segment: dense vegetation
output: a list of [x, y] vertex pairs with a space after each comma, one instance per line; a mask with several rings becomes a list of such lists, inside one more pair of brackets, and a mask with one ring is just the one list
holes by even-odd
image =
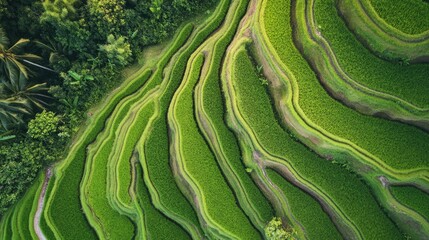
[[23, 192], [35, 178], [42, 167], [51, 164], [62, 156], [65, 148], [86, 116], [86, 111], [121, 81], [121, 69], [132, 63], [144, 64], [147, 59], [139, 59], [140, 52], [146, 46], [157, 44], [170, 37], [179, 24], [197, 12], [203, 12], [213, 4], [212, 0], [202, 1], [198, 0], [184, 1], [136, 1], [110, 0], [81, 2], [72, 0], [38, 1], [23, 0], [15, 1], [5, 0], [0, 2], [0, 46], [1, 68], [0, 99], [0, 169], [2, 190], [0, 194], [0, 214], [4, 212]]
[[0, 0], [0, 239], [266, 239], [270, 240], [313, 239], [427, 239], [429, 235], [429, 97], [429, 47], [428, 2], [419, 0], [394, 1], [390, 0], [153, 0], [149, 1], [127, 0]]

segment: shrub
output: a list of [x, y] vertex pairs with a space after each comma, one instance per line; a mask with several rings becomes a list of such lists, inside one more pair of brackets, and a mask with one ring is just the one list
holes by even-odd
[[286, 229], [280, 217], [274, 217], [267, 225], [264, 230], [265, 236], [268, 240], [293, 240], [297, 238], [293, 237], [294, 233], [293, 229]]
[[110, 34], [107, 38], [107, 44], [103, 45], [100, 46], [100, 52], [106, 55], [108, 61], [116, 65], [123, 66], [127, 65], [129, 62], [132, 55], [132, 52], [130, 48], [130, 43], [126, 42], [126, 38], [122, 36], [117, 37], [117, 38], [112, 34]]
[[55, 135], [59, 132], [60, 117], [55, 115], [55, 113], [48, 111], [43, 111], [42, 113], [38, 113], [34, 119], [29, 122], [28, 127], [28, 133], [31, 138], [43, 141], [50, 144], [54, 144], [55, 140]]

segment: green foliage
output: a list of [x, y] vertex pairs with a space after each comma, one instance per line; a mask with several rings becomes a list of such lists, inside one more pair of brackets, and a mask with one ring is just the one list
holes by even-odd
[[295, 240], [294, 233], [293, 229], [286, 229], [280, 217], [274, 217], [267, 225], [264, 230], [265, 236], [268, 240]]
[[30, 43], [30, 40], [26, 39], [20, 39], [15, 43], [11, 46], [9, 46], [9, 40], [4, 30], [0, 26], [0, 72], [2, 76], [12, 79], [18, 78], [18, 75], [21, 71], [27, 79], [29, 76], [28, 67], [23, 64], [23, 60], [24, 61], [40, 60], [41, 58], [36, 55], [23, 52], [24, 47]]
[[12, 204], [13, 204], [32, 182], [37, 175], [43, 164], [57, 160], [60, 154], [61, 149], [55, 149], [55, 150], [44, 144], [30, 139], [26, 139], [19, 142], [14, 142], [11, 144], [0, 146], [0, 186], [2, 186], [2, 191], [0, 191], [0, 215]]
[[163, 3], [163, 0], [152, 0], [152, 4], [149, 9], [150, 9], [150, 10], [156, 17], [157, 18], [161, 17], [160, 16], [162, 3]]
[[29, 68], [22, 63], [25, 62], [30, 62], [30, 60], [40, 60], [39, 56], [32, 54], [25, 53], [24, 48], [31, 42], [27, 39], [20, 39], [9, 48], [9, 40], [4, 30], [0, 26], [0, 77], [1, 81], [0, 86], [0, 116], [1, 128], [7, 130], [22, 124], [23, 122], [23, 115], [30, 115], [34, 107], [41, 108], [43, 109], [47, 104], [46, 99], [50, 98], [45, 93], [47, 89], [46, 87], [46, 83], [32, 85], [28, 80], [29, 74]]
[[57, 21], [61, 21], [67, 19], [73, 18], [74, 14], [76, 14], [76, 10], [74, 6], [76, 2], [76, 0], [44, 0], [43, 2], [43, 6], [45, 11], [42, 16], [41, 18], [47, 18], [51, 17], [57, 20]]
[[43, 113], [38, 113], [35, 118], [30, 121], [28, 125], [28, 133], [31, 138], [38, 140], [47, 144], [59, 144], [58, 140], [62, 140], [67, 139], [70, 135], [65, 126], [62, 125], [60, 116], [57, 116], [54, 112], [46, 111], [41, 112]]
[[110, 34], [107, 38], [107, 44], [103, 45], [100, 46], [100, 51], [106, 55], [109, 62], [119, 66], [124, 66], [128, 64], [132, 55], [132, 52], [130, 48], [130, 43], [126, 42], [126, 38], [122, 36], [118, 36], [116, 39], [114, 35]]
[[125, 0], [89, 0], [87, 4], [88, 4], [88, 10], [90, 14], [91, 19], [91, 23], [94, 23], [93, 29], [97, 31], [100, 37], [104, 37], [108, 34], [119, 34], [126, 23], [125, 18]]
[[22, 72], [19, 72], [18, 75], [13, 76], [8, 80], [3, 79], [2, 83], [4, 86], [4, 90], [3, 94], [6, 94], [10, 99], [19, 100], [26, 102], [22, 106], [27, 108], [29, 112], [33, 112], [34, 110], [45, 109], [45, 107], [49, 105], [48, 101], [51, 97], [47, 95], [48, 88], [47, 87], [47, 83], [31, 84]]
[[89, 53], [93, 53], [94, 51], [90, 49], [94, 43], [92, 39], [92, 34], [85, 19], [69, 20], [58, 21], [54, 18], [49, 16], [42, 20], [42, 24], [46, 27], [47, 31], [52, 33], [53, 39], [72, 60], [75, 54], [80, 54], [78, 58], [85, 57]]
[[6, 12], [7, 14], [7, 10], [8, 4], [5, 0], [0, 0], [0, 16], [3, 16]]
[[0, 124], [1, 122], [0, 132], [2, 132], [7, 131], [14, 128], [15, 127], [24, 123], [23, 119], [23, 115], [29, 115], [30, 113], [28, 109], [29, 108], [28, 103], [27, 101], [23, 100], [19, 100], [11, 98], [6, 98], [8, 99], [0, 99]]

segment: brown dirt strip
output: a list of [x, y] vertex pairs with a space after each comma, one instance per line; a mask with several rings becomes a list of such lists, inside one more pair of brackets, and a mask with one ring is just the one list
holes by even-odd
[[46, 169], [46, 173], [42, 188], [42, 190], [39, 197], [37, 208], [34, 218], [34, 224], [33, 226], [37, 236], [40, 240], [45, 240], [46, 238], [42, 231], [40, 227], [40, 222], [41, 216], [43, 213], [44, 206], [46, 194], [46, 190], [50, 179], [52, 175], [52, 167], [49, 167]]

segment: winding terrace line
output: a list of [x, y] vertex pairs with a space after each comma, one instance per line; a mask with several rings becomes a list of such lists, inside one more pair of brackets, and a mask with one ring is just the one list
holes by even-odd
[[[293, 129], [301, 133], [299, 135], [309, 139], [304, 139], [306, 143], [313, 147], [319, 154], [322, 147], [322, 155], [326, 154], [333, 149], [337, 149], [336, 151], [342, 151], [340, 147], [339, 149], [330, 143], [327, 145], [326, 139], [320, 138], [314, 134], [314, 132], [307, 128], [303, 128], [301, 125], [303, 124], [301, 121], [296, 122], [296, 116], [294, 116], [293, 112], [288, 112], [294, 109], [293, 106], [287, 109], [282, 106], [278, 106], [279, 102], [276, 100], [276, 106], [284, 115], [285, 119], [283, 119], [287, 126], [292, 126], [292, 130]], [[287, 100], [287, 106], [292, 100], [292, 96], [288, 95], [284, 95], [285, 89], [293, 90], [291, 86], [284, 87], [280, 87], [281, 83], [278, 81], [273, 83], [273, 88], [277, 88], [277, 95], [282, 95], [276, 98], [282, 102]], [[269, 80], [277, 79], [277, 75], [286, 78], [283, 72], [279, 70], [279, 66], [273, 66], [278, 62], [272, 61], [270, 63], [266, 62], [263, 62], [264, 70], [268, 76], [271, 74], [266, 72], [268, 70], [272, 67], [277, 68], [276, 71], [275, 77], [270, 77]], [[375, 189], [376, 193], [379, 188], [378, 185], [371, 184]], [[262, 59], [266, 57], [269, 54], [259, 54]], [[352, 153], [351, 156], [358, 157], [359, 160], [359, 156]], [[376, 195], [378, 199], [381, 195]], [[416, 174], [417, 177], [422, 175]], [[287, 79], [293, 79], [293, 75], [292, 77]], [[403, 178], [408, 176], [404, 176], [400, 176]], [[260, 48], [258, 52], [262, 51]], [[304, 119], [304, 125], [306, 120]], [[293, 82], [289, 84], [294, 84]], [[407, 179], [410, 180], [410, 178]]]
[[[321, 82], [327, 91], [337, 99], [360, 112], [367, 114], [378, 116], [383, 116], [391, 120], [398, 120], [405, 123], [415, 125], [429, 132], [429, 108], [420, 108], [398, 97], [371, 89], [355, 81], [341, 68], [333, 51], [328, 41], [316, 30], [314, 12], [314, 0], [299, 3], [295, 0], [293, 3], [293, 8], [296, 14], [293, 20], [298, 31], [295, 31], [294, 37], [298, 39], [296, 42], [301, 53], [307, 60], [318, 75]], [[325, 62], [325, 67], [321, 66], [320, 61], [313, 56], [318, 55], [324, 59], [329, 59], [329, 64]], [[330, 77], [327, 72], [331, 66], [335, 74], [331, 79], [326, 79]], [[314, 47], [310, 47], [310, 45], [302, 42], [311, 40]], [[345, 88], [340, 86], [341, 82], [345, 83], [349, 86]], [[301, 13], [304, 13], [305, 24], [303, 23]], [[316, 51], [311, 51], [311, 57], [308, 50], [313, 49]], [[360, 93], [364, 94], [359, 97], [356, 95]], [[369, 99], [367, 98], [372, 96], [375, 100]], [[379, 103], [379, 99], [386, 102]], [[305, 36], [302, 28], [305, 28]], [[320, 48], [324, 50], [319, 51]]]
[[[383, 20], [376, 12], [371, 3], [367, 0], [345, 0], [343, 1], [338, 1], [336, 5], [338, 11], [348, 27], [355, 35], [363, 45], [378, 55], [390, 61], [392, 57], [402, 60], [408, 60], [412, 63], [425, 63], [429, 62], [429, 30], [418, 34], [407, 34], [392, 26]], [[386, 51], [393, 56], [387, 56], [385, 51]]]
[[[147, 69], [141, 69], [132, 76], [123, 84], [124, 88], [120, 88], [109, 97], [104, 103], [103, 107], [97, 112], [96, 117], [90, 119], [88, 126], [87, 131], [83, 132], [78, 141], [73, 144], [66, 159], [56, 167], [56, 176], [52, 191], [47, 200], [46, 217], [47, 223], [52, 230], [56, 237], [60, 238], [62, 233], [58, 232], [58, 219], [53, 219], [52, 217], [53, 205], [61, 205], [57, 197], [58, 188], [64, 188], [66, 183], [63, 182], [65, 178], [69, 181], [67, 184], [68, 189], [76, 187], [76, 191], [79, 192], [81, 176], [79, 179], [74, 179], [67, 178], [66, 173], [70, 173], [70, 166], [73, 170], [80, 169], [81, 164], [83, 169], [86, 153], [86, 146], [94, 142], [99, 132], [101, 132], [105, 126], [105, 122], [106, 120], [114, 110], [116, 105], [125, 97], [133, 94], [144, 84], [151, 73], [151, 71]], [[70, 202], [66, 203], [72, 208], [74, 208], [78, 211], [64, 213], [65, 209], [62, 209], [62, 215], [56, 215], [69, 218], [72, 216], [78, 218], [81, 223], [88, 227], [87, 231], [93, 231], [83, 214], [80, 214], [81, 205], [79, 196], [75, 196], [75, 202]], [[72, 229], [76, 223], [68, 224], [67, 229]], [[72, 192], [62, 191], [61, 195], [68, 194]], [[60, 223], [61, 227], [67, 227], [65, 226]], [[96, 234], [91, 234], [87, 236], [93, 236]], [[82, 229], [82, 225], [78, 227]]]
[[[336, 144], [332, 145], [334, 143], [325, 143], [325, 140], [321, 139], [322, 140], [318, 140], [318, 136], [311, 135], [314, 133], [308, 132], [308, 130], [303, 128], [297, 123], [291, 122], [291, 120], [296, 118], [289, 113], [285, 111], [288, 109], [283, 109], [281, 108], [283, 112], [283, 114], [286, 114], [284, 119], [283, 122], [285, 122], [287, 126], [292, 126], [290, 127], [295, 128], [295, 126], [299, 126], [297, 128], [297, 132], [304, 131], [303, 133], [299, 133], [298, 136], [300, 136], [300, 134], [304, 134], [304, 140], [308, 138], [309, 139], [311, 140], [306, 143], [310, 142], [311, 149], [316, 149], [316, 151], [323, 155], [329, 154], [327, 153], [319, 152], [320, 148], [321, 147], [326, 148], [328, 149], [324, 151], [332, 151], [332, 148], [330, 148], [329, 145], [333, 146]], [[275, 80], [274, 79], [272, 73], [269, 72], [270, 67], [266, 66], [267, 63], [263, 63], [264, 69], [266, 76], [272, 76], [267, 78], [271, 81]], [[369, 185], [374, 189], [375, 193], [379, 190], [381, 186], [374, 184]], [[281, 84], [278, 82], [273, 82], [275, 89], [275, 85]], [[372, 177], [371, 173], [370, 175], [365, 178], [372, 178]], [[352, 158], [359, 157], [360, 156], [354, 155], [355, 157]], [[377, 198], [380, 198], [380, 195], [377, 195]], [[342, 148], [338, 148], [341, 149], [338, 151], [342, 151]], [[385, 198], [383, 194], [382, 198]], [[326, 145], [326, 144], [330, 144], [327, 146]], [[349, 153], [352, 154], [353, 157], [353, 153]], [[366, 172], [365, 168], [363, 168]], [[336, 151], [338, 150], [333, 150]], [[369, 181], [370, 182], [373, 180]]]
[[[429, 40], [429, 30], [426, 31], [419, 34], [413, 34], [415, 35], [404, 33], [396, 28], [387, 23], [383, 20], [376, 14], [375, 10], [370, 3], [368, 3], [364, 4], [363, 1], [369, 2], [367, 1], [369, 0], [346, 0], [348, 1], [352, 1], [359, 4], [359, 6], [370, 20], [387, 34], [394, 38], [397, 38], [405, 42], [411, 42], [409, 43], [418, 42], [422, 42], [428, 40]], [[389, 31], [389, 29], [392, 29], [397, 31]], [[377, 21], [374, 19], [380, 20], [382, 21]]]
[[[168, 84], [160, 100], [161, 109], [153, 126], [154, 128], [149, 136], [144, 136], [141, 141], [146, 141], [144, 148], [140, 147], [139, 151], [141, 154], [141, 160], [145, 173], [145, 181], [154, 200], [155, 205], [171, 217], [177, 219], [184, 227], [188, 227], [188, 230], [196, 236], [199, 234], [198, 229], [187, 223], [183, 221], [183, 217], [178, 216], [179, 210], [177, 213], [171, 209], [169, 211], [166, 207], [173, 207], [171, 203], [162, 198], [168, 195], [160, 189], [157, 191], [156, 187], [149, 176], [156, 173], [151, 170], [161, 170], [159, 169], [154, 169], [153, 162], [156, 158], [158, 162], [170, 161], [173, 174], [176, 178], [177, 185], [188, 197], [192, 195], [184, 186], [187, 182], [181, 182], [177, 177], [177, 169], [174, 164], [174, 155], [169, 160], [167, 156], [153, 156], [154, 148], [154, 143], [159, 144], [164, 144], [154, 138], [164, 138], [157, 135], [164, 134], [168, 142], [168, 135], [171, 135], [171, 132], [167, 132], [166, 117], [166, 110], [170, 102], [175, 90], [179, 86], [186, 68], [186, 64], [187, 60], [195, 50], [209, 38], [216, 34], [220, 34], [219, 29], [220, 24], [224, 21], [225, 15], [227, 14], [230, 1], [224, 0], [218, 6], [212, 18], [205, 23], [195, 35], [192, 41], [185, 50], [181, 52], [172, 68], [171, 73], [168, 77]], [[194, 207], [199, 213], [199, 206], [196, 202]], [[166, 172], [162, 172], [162, 174], [171, 174]], [[202, 222], [201, 226], [206, 226]], [[176, 189], [170, 189], [175, 192]], [[168, 149], [168, 144], [165, 148]], [[161, 163], [164, 165], [167, 163]], [[167, 169], [161, 169], [164, 171]]]
[[[129, 115], [129, 111], [131, 111], [143, 103], [148, 100], [148, 94], [153, 94], [157, 92], [159, 82], [161, 82], [159, 75], [164, 70], [163, 68], [167, 62], [174, 54], [186, 41], [193, 28], [192, 24], [186, 24], [173, 39], [169, 46], [164, 49], [158, 62], [154, 73], [143, 87], [142, 87], [134, 94], [129, 96], [115, 106], [115, 110], [114, 110], [106, 124], [105, 130], [98, 136], [97, 143], [93, 148], [98, 151], [94, 155], [95, 158], [99, 155], [99, 151], [104, 147], [105, 143], [101, 143], [113, 138], [111, 128], [117, 128], [120, 122], [117, 118], [120, 116], [125, 117]], [[103, 231], [99, 227], [102, 227], [100, 220], [95, 214], [91, 204], [84, 204], [84, 210], [87, 209], [88, 212], [87, 217], [94, 215], [93, 220], [98, 223], [98, 232], [101, 234]], [[142, 219], [138, 214], [138, 210], [136, 214], [130, 213], [129, 214], [135, 217], [136, 222]], [[81, 196], [85, 196], [87, 191], [82, 191]], [[82, 199], [83, 203], [89, 201]], [[100, 136], [105, 140], [101, 141]], [[92, 159], [91, 154], [88, 158]], [[143, 231], [139, 231], [137, 233], [139, 234]], [[130, 114], [134, 116], [136, 114]], [[85, 208], [85, 206], [89, 207]]]
[[[270, 186], [275, 188], [264, 170], [266, 165], [271, 162], [270, 166], [272, 167], [276, 166], [282, 172], [286, 172], [277, 166], [281, 165], [286, 165], [290, 172], [293, 172], [294, 176], [293, 178], [301, 183], [301, 188], [305, 187], [308, 190], [312, 189], [313, 194], [318, 198], [320, 202], [324, 202], [331, 207], [330, 208], [336, 210], [329, 211], [330, 217], [336, 225], [338, 225], [342, 235], [353, 239], [357, 236], [361, 236], [360, 232], [350, 219], [342, 212], [334, 201], [319, 188], [315, 186], [300, 175], [298, 173], [288, 162], [288, 160], [278, 156], [275, 156], [270, 153], [261, 145], [254, 132], [243, 117], [238, 108], [239, 108], [236, 104], [236, 98], [232, 84], [231, 75], [227, 69], [224, 74], [226, 83], [227, 93], [228, 103], [232, 104], [228, 107], [231, 111], [230, 118], [235, 124], [235, 130], [242, 129], [241, 133], [242, 137], [253, 150], [254, 153], [260, 153], [253, 156], [254, 160], [258, 163], [259, 167], [263, 171], [263, 175], [267, 180]], [[288, 206], [286, 198], [285, 200], [281, 200], [283, 210], [286, 210], [289, 219], [296, 225], [301, 226], [301, 225], [292, 213]], [[233, 53], [238, 50], [229, 49], [231, 50], [229, 52]], [[281, 192], [278, 188], [276, 192]], [[229, 67], [232, 63], [227, 64]], [[260, 160], [264, 158], [264, 162]], [[241, 46], [238, 43], [237, 46]]]
[[[228, 134], [224, 132], [220, 132], [219, 127], [229, 131], [225, 125], [215, 124], [214, 119], [223, 121], [223, 116], [213, 116], [213, 107], [222, 107], [223, 103], [221, 99], [221, 91], [219, 85], [219, 102], [211, 96], [205, 96], [206, 91], [216, 91], [216, 89], [209, 88], [208, 85], [220, 80], [219, 77], [219, 72], [223, 62], [223, 58], [227, 47], [237, 30], [242, 28], [250, 20], [256, 5], [256, 1], [251, 1], [246, 14], [241, 18], [241, 22], [239, 26], [230, 26], [227, 33], [214, 43], [212, 49], [207, 53], [206, 66], [210, 65], [208, 71], [204, 70], [194, 91], [195, 111], [196, 119], [200, 129], [205, 137], [206, 141], [211, 148], [217, 160], [219, 166], [223, 173], [225, 179], [229, 184], [234, 192], [241, 207], [252, 222], [262, 233], [265, 225], [268, 220], [263, 218], [258, 211], [258, 206], [255, 205], [255, 200], [249, 191], [258, 191], [258, 189], [252, 189], [237, 171], [242, 171], [248, 177], [242, 164], [240, 169], [235, 168], [230, 161], [238, 161], [239, 157], [225, 153], [226, 144], [230, 144], [229, 140], [232, 135], [231, 131], [229, 135], [220, 135], [223, 133]], [[240, 19], [237, 17], [235, 23]], [[206, 99], [208, 97], [211, 99]]]
[[[307, 139], [300, 138], [306, 144], [308, 144], [318, 150], [324, 150], [326, 156], [333, 148], [337, 152], [345, 152], [349, 155], [354, 156], [355, 159], [362, 159], [384, 172], [395, 178], [400, 178], [405, 181], [413, 179], [421, 179], [429, 183], [429, 169], [421, 169], [399, 170], [391, 168], [378, 158], [348, 140], [341, 139], [321, 128], [306, 117], [303, 111], [298, 104], [298, 92], [299, 90], [297, 81], [294, 76], [285, 64], [281, 60], [278, 54], [273, 50], [274, 48], [264, 30], [265, 28], [263, 19], [261, 19], [257, 16], [263, 14], [264, 8], [259, 7], [259, 12], [256, 16], [252, 38], [255, 44], [259, 58], [264, 67], [263, 69], [267, 76], [273, 76], [271, 79], [276, 81], [272, 84], [277, 88], [272, 90], [279, 96], [275, 97], [276, 107], [283, 117], [282, 118], [285, 124], [289, 126], [301, 136], [306, 136]], [[271, 73], [266, 73], [264, 70], [273, 68]], [[291, 81], [284, 81], [287, 79]]]
[[[173, 115], [172, 111], [169, 111], [169, 117], [170, 127], [173, 133], [172, 135], [175, 136], [173, 139], [177, 144], [173, 144], [174, 148], [173, 152], [177, 153], [175, 158], [172, 158], [178, 160], [176, 165], [180, 168], [176, 168], [182, 180], [189, 183], [191, 187], [188, 191], [191, 192], [196, 192], [197, 199], [204, 199], [205, 195], [197, 190], [202, 188], [202, 192], [207, 191], [203, 188], [208, 186], [200, 186], [199, 183], [193, 182], [192, 177], [198, 177], [196, 173], [188, 166], [188, 168], [184, 170], [182, 168], [186, 168], [186, 164], [187, 160], [183, 161], [182, 157], [187, 157], [181, 155], [182, 148], [181, 147], [184, 142], [180, 141], [182, 137], [178, 131], [182, 128], [186, 127], [183, 123], [184, 119], [181, 119], [181, 122], [175, 123], [179, 116], [177, 115]], [[184, 93], [189, 94], [189, 88], [192, 86], [187, 86], [182, 83], [175, 95], [170, 106], [174, 112], [179, 108], [174, 104], [176, 103], [183, 104], [189, 100]], [[210, 223], [215, 228], [211, 229], [212, 234], [232, 234], [225, 230], [222, 226], [215, 226], [218, 224]], [[195, 79], [191, 79], [194, 75], [189, 75], [191, 70], [189, 68], [189, 59], [188, 64], [188, 68], [184, 77], [185, 81], [195, 81]], [[203, 218], [211, 222], [213, 221], [209, 215], [205, 216], [203, 215], [209, 206], [201, 205], [203, 211], [201, 211]], [[238, 3], [234, 7], [230, 9], [230, 13], [228, 18], [236, 14], [237, 11], [235, 11]], [[242, 8], [246, 6], [245, 1], [241, 1], [239, 7]], [[229, 28], [230, 20], [226, 21], [225, 28]], [[195, 58], [200, 51], [196, 51], [191, 58]], [[216, 37], [222, 36], [223, 32], [218, 32]], [[204, 148], [205, 154], [209, 154], [209, 150]], [[187, 176], [188, 174], [193, 176]], [[192, 69], [194, 66], [192, 64]], [[198, 132], [194, 132], [195, 134]], [[185, 129], [189, 130], [188, 128]]]

